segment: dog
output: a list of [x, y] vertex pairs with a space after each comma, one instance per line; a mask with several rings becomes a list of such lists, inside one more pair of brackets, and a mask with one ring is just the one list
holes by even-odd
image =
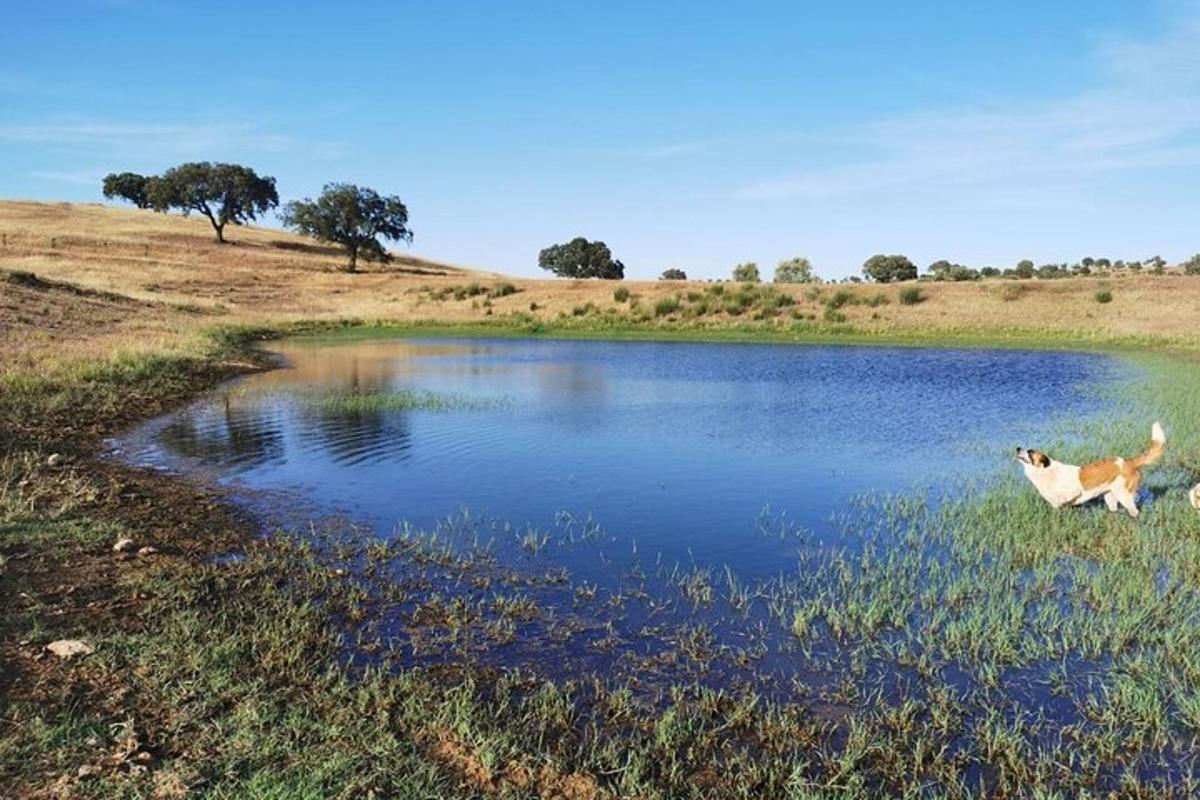
[[[1140, 469], [1161, 459], [1166, 440], [1161, 424], [1155, 422], [1152, 427], [1151, 443], [1145, 452], [1133, 458], [1125, 459], [1119, 457], [1106, 459], [1079, 466], [1062, 463], [1037, 450], [1016, 448], [1016, 460], [1021, 463], [1024, 473], [1044, 499], [1056, 509], [1069, 504], [1079, 506], [1101, 495], [1109, 511], [1116, 512], [1120, 506], [1134, 519], [1139, 515], [1135, 495], [1141, 479]], [[1193, 504], [1200, 503], [1200, 498], [1193, 498]]]

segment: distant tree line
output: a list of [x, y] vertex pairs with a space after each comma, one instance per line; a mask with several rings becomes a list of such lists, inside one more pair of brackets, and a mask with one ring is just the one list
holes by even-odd
[[[208, 219], [220, 244], [225, 242], [224, 232], [227, 224], [243, 225], [279, 206], [275, 177], [261, 176], [245, 165], [215, 162], [188, 162], [172, 168], [160, 175], [143, 175], [132, 172], [111, 173], [102, 180], [104, 197], [123, 199], [142, 209], [200, 214]], [[382, 196], [372, 189], [345, 183], [326, 183], [320, 196], [287, 203], [280, 216], [283, 226], [315, 239], [340, 245], [347, 254], [347, 271], [356, 271], [359, 260], [385, 262], [391, 258], [382, 241], [411, 243], [413, 234], [408, 224], [408, 209], [398, 196]], [[921, 277], [915, 264], [904, 255], [875, 254], [862, 263], [862, 275], [868, 280], [881, 283], [921, 280], [959, 282], [985, 278], [1048, 279], [1124, 270], [1164, 274], [1167, 262], [1159, 256], [1129, 261], [1087, 256], [1074, 263], [1048, 263], [1037, 266], [1027, 258], [1010, 268], [985, 267], [975, 268], [943, 259], [932, 262]], [[603, 241], [578, 238], [542, 249], [538, 257], [538, 266], [560, 277], [623, 280], [625, 268]], [[779, 284], [819, 282], [810, 262], [802, 256], [778, 262], [772, 279]], [[745, 262], [735, 266], [731, 277], [737, 282], [759, 283], [762, 279], [757, 262]], [[1200, 253], [1180, 265], [1185, 274], [1200, 275]], [[688, 280], [684, 269], [670, 268], [663, 271], [660, 280]]]
[[[102, 190], [105, 198], [126, 200], [140, 208], [163, 212], [176, 208], [186, 216], [194, 212], [204, 216], [210, 221], [219, 243], [225, 243], [224, 230], [229, 223], [236, 225], [247, 224], [279, 205], [275, 177], [259, 175], [249, 167], [231, 163], [189, 162], [170, 169], [160, 175], [147, 176], [132, 172], [112, 173], [103, 178]], [[341, 245], [348, 256], [347, 271], [355, 272], [359, 260], [386, 262], [392, 258], [379, 240], [411, 242], [414, 235], [408, 226], [408, 210], [399, 197], [380, 195], [371, 189], [350, 184], [329, 183], [316, 200], [308, 198], [287, 204], [281, 215], [282, 225], [318, 240]]]

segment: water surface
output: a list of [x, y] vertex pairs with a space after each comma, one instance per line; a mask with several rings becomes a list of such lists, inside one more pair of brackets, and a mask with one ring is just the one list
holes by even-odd
[[[402, 520], [423, 526], [465, 508], [519, 525], [550, 526], [561, 513], [593, 518], [623, 548], [701, 564], [729, 565], [748, 577], [773, 574], [787, 554], [758, 535], [764, 507], [826, 542], [839, 535], [830, 521], [859, 493], [937, 489], [1010, 468], [1013, 446], [1044, 441], [1055, 418], [1084, 416], [1099, 409], [1095, 388], [1113, 381], [1121, 369], [1112, 359], [1092, 354], [1014, 351], [687, 343], [649, 343], [492, 339], [399, 340], [328, 344], [297, 340], [275, 346], [287, 367], [233, 382], [181, 411], [155, 421], [120, 443], [133, 460], [179, 469], [207, 469], [223, 480], [255, 489], [291, 490], [304, 510], [348, 515], [388, 537]], [[409, 390], [450, 398], [449, 408], [419, 409], [325, 406], [312, 397], [368, 395]]]

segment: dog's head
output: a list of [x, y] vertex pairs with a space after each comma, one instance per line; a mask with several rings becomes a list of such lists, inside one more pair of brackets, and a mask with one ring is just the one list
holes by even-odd
[[1050, 457], [1039, 451], [1032, 449], [1027, 449], [1018, 447], [1016, 450], [1016, 460], [1026, 465], [1035, 469], [1043, 469], [1047, 468], [1051, 465], [1051, 461]]

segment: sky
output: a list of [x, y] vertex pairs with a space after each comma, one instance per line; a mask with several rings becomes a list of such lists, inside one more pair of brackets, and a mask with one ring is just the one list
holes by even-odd
[[975, 266], [1072, 261], [1084, 257], [1186, 259], [1200, 248], [1200, 2], [1075, 2], [701, 2], [551, 2], [207, 3], [128, 0], [5, 2], [0, 39], [0, 198], [101, 202], [100, 180], [109, 171], [155, 172], [191, 160], [234, 161], [276, 177], [282, 201], [317, 195], [326, 182], [349, 181], [400, 196], [409, 208], [415, 255], [518, 275], [536, 276], [539, 249], [578, 236], [606, 241], [631, 278], [651, 278], [674, 266], [697, 278], [726, 277], [737, 262], [757, 261], [768, 274], [778, 260], [805, 255], [825, 279], [854, 275], [873, 253], [904, 253], [922, 267], [942, 258]]

